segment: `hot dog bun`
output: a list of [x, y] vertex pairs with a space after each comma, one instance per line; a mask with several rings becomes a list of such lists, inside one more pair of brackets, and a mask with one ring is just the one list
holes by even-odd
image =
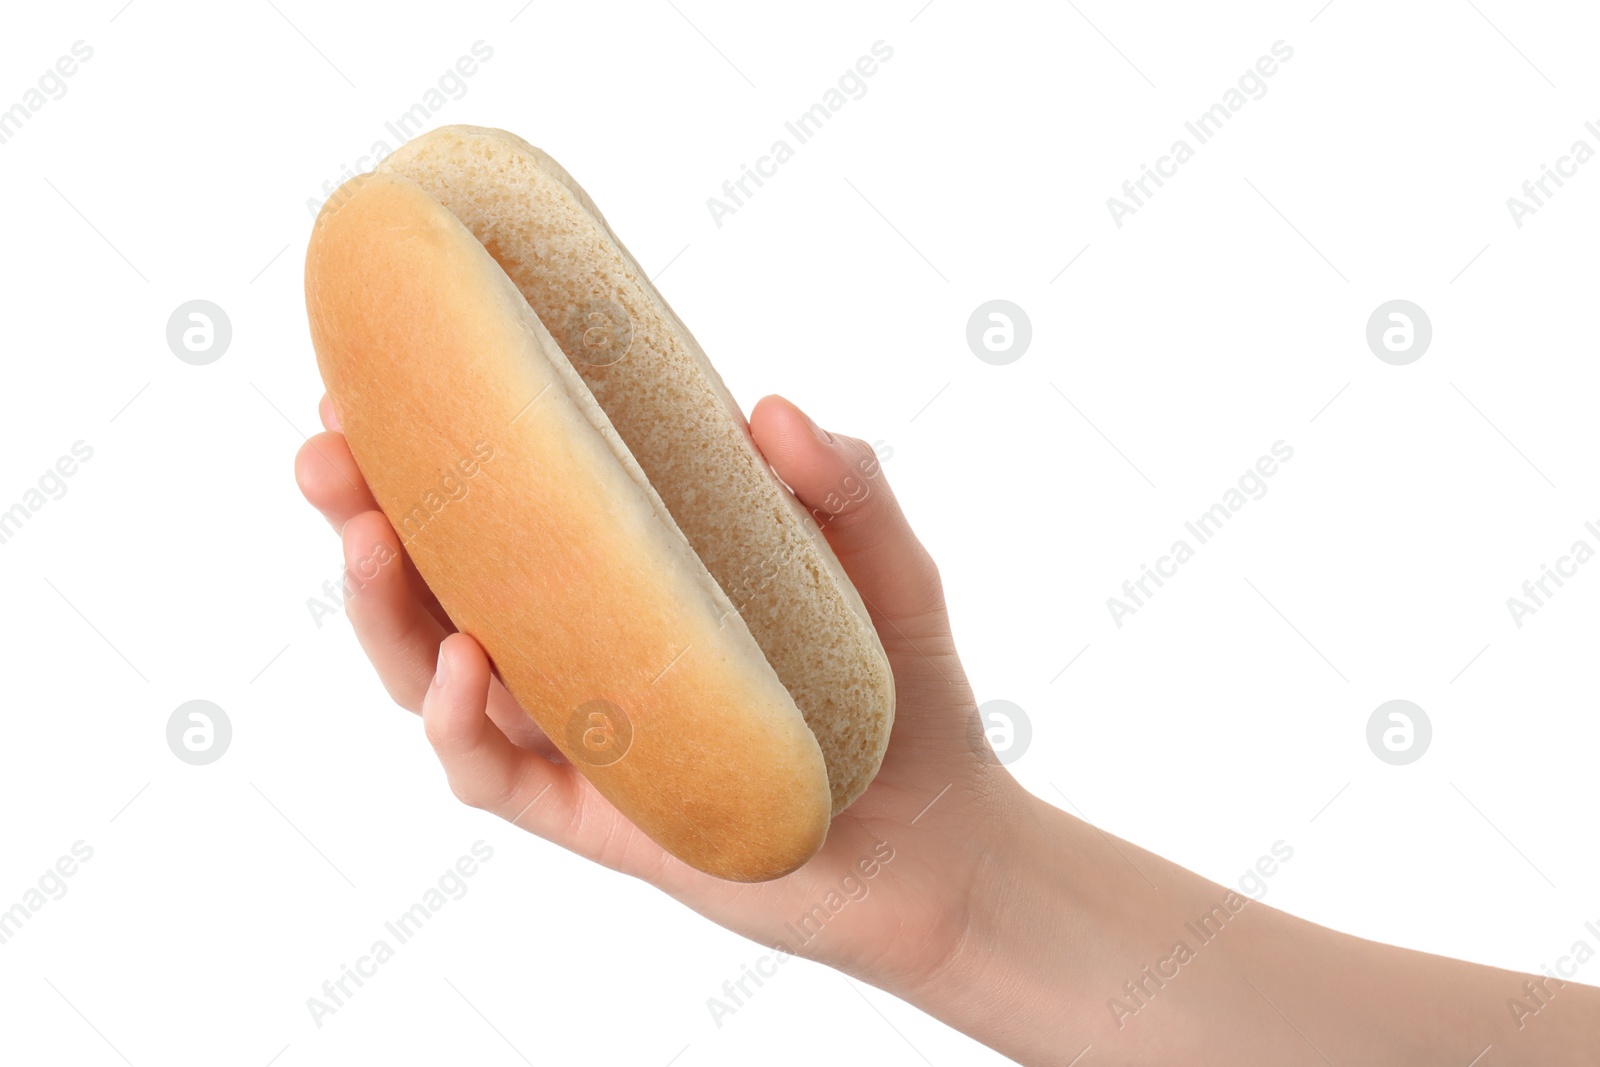
[[722, 878], [760, 881], [790, 872], [821, 847], [829, 819], [864, 790], [880, 763], [893, 717], [893, 679], [866, 610], [815, 523], [759, 457], [741, 413], [699, 347], [571, 178], [538, 149], [499, 131], [454, 126], [425, 135], [336, 192], [318, 218], [306, 260], [307, 307], [319, 365], [355, 459], [423, 576], [457, 626], [480, 641], [511, 693], [574, 764], [639, 828], [683, 861]]

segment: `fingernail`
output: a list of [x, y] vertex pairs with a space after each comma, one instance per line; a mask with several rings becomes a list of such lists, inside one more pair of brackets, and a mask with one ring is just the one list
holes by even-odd
[[820, 442], [830, 445], [834, 443], [834, 439], [830, 433], [823, 429], [802, 410], [801, 414], [806, 423]]
[[444, 646], [441, 642], [433, 683], [433, 687], [442, 689], [448, 683], [448, 664]]

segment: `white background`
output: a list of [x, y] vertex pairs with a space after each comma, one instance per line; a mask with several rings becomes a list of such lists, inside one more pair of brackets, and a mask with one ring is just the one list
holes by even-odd
[[[415, 719], [390, 705], [339, 613], [316, 626], [306, 602], [340, 571], [336, 538], [297, 495], [290, 466], [321, 392], [305, 328], [299, 269], [315, 199], [480, 39], [494, 54], [432, 120], [506, 127], [549, 150], [587, 187], [745, 404], [784, 392], [832, 428], [889, 444], [888, 475], [939, 562], [978, 699], [1015, 700], [1032, 718], [1033, 746], [1011, 766], [1031, 791], [1228, 884], [1281, 838], [1295, 853], [1269, 883], [1268, 902], [1343, 931], [1519, 969], [1554, 963], [1600, 914], [1594, 811], [1597, 562], [1516, 628], [1505, 602], [1598, 520], [1593, 256], [1600, 162], [1587, 166], [1519, 230], [1505, 203], [1600, 118], [1595, 11], [1577, 3], [1351, 0], [1207, 4], [831, 3], [773, 7], [701, 0], [363, 5], [109, 1], [8, 9], [0, 42], [0, 108], [11, 106], [79, 39], [94, 55], [1, 150], [5, 368], [0, 510], [15, 504], [80, 439], [94, 455], [0, 552], [9, 702], [0, 767], [0, 910], [16, 902], [80, 839], [94, 855], [0, 952], [0, 1059], [83, 1064], [558, 1063], [985, 1063], [997, 1057], [887, 995], [797, 961], [719, 1029], [705, 1001], [764, 952], [657, 895], [453, 802]], [[469, 889], [319, 1029], [305, 1003], [480, 838], [495, 850]], [[1120, 630], [1105, 604], [1280, 439], [1295, 458]], [[1105, 204], [1280, 39], [1295, 53], [1247, 106], [1120, 230]], [[894, 57], [720, 229], [705, 204], [880, 39]], [[1372, 309], [1395, 297], [1418, 302], [1433, 320], [1433, 346], [1409, 367], [1380, 363], [1363, 338]], [[1420, 762], [1390, 767], [1367, 750], [1367, 716], [1393, 697], [1423, 706], [1435, 736]], [[1027, 309], [1033, 345], [1008, 367], [980, 363], [964, 341], [968, 314], [993, 297]], [[219, 763], [192, 768], [166, 748], [171, 711], [197, 697], [225, 708], [235, 736]], [[167, 316], [196, 297], [226, 309], [232, 347], [209, 367], [180, 363], [165, 344]]]

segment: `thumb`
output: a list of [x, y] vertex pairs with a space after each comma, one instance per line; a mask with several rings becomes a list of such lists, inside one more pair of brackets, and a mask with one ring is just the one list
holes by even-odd
[[825, 432], [789, 400], [769, 395], [758, 403], [750, 415], [751, 432], [764, 456], [817, 522], [872, 615], [909, 639], [950, 633], [939, 576], [931, 556], [916, 537], [890, 489], [873, 448], [864, 441]]

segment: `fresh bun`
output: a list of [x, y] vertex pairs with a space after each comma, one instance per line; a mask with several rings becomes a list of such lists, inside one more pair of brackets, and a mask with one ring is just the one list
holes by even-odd
[[481, 642], [504, 685], [556, 745], [622, 813], [660, 845], [695, 868], [731, 880], [762, 881], [794, 871], [823, 844], [829, 820], [868, 787], [886, 748], [895, 704], [891, 671], [864, 605], [814, 522], [757, 452], [742, 414], [700, 348], [573, 180], [544, 153], [502, 131], [450, 126], [418, 138], [334, 194], [318, 218], [306, 259], [307, 308], [320, 369], [355, 460], [414, 563], [456, 626]]

